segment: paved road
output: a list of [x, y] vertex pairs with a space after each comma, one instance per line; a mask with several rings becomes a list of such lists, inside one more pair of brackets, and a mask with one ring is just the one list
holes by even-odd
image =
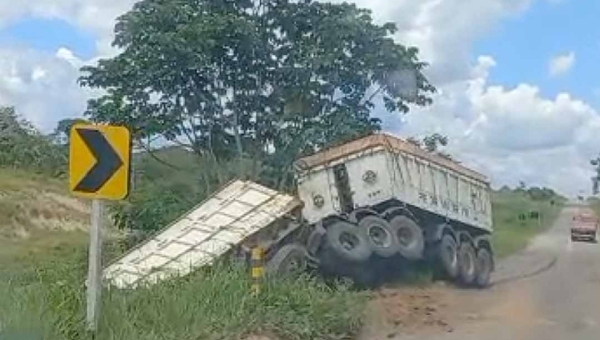
[[[410, 336], [401, 336], [397, 339], [444, 340], [505, 340], [525, 340], [600, 339], [600, 244], [571, 242], [569, 238], [569, 222], [577, 208], [569, 207], [564, 210], [552, 229], [534, 239], [531, 245], [525, 252], [507, 259], [499, 267], [495, 280], [499, 283], [486, 293], [464, 292], [458, 293], [460, 299], [472, 307], [469, 316], [450, 330], [433, 334], [414, 334]], [[543, 272], [518, 280], [513, 279], [521, 274], [534, 274], [535, 270]], [[456, 313], [464, 313], [465, 307], [458, 305]]]

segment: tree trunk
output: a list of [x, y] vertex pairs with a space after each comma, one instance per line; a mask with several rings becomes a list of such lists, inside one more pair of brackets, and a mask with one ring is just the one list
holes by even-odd
[[239, 120], [238, 113], [234, 111], [233, 114], [234, 121], [233, 124], [234, 134], [236, 146], [239, 158], [243, 157], [243, 148], [239, 130]]

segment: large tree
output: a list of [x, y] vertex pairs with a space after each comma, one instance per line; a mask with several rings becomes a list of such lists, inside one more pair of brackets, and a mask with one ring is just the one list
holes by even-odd
[[[97, 66], [84, 67], [80, 82], [86, 86], [105, 89], [106, 94], [89, 102], [87, 114], [94, 121], [126, 124], [133, 130], [135, 138], [141, 141], [158, 136], [187, 147], [200, 156], [221, 160], [245, 154], [265, 162], [283, 174], [299, 154], [312, 151], [335, 141], [380, 129], [380, 122], [370, 116], [371, 111], [379, 100], [388, 111], [408, 112], [408, 104], [425, 105], [430, 103], [429, 94], [435, 90], [421, 73], [426, 64], [418, 60], [416, 48], [402, 46], [391, 39], [396, 29], [393, 24], [377, 25], [372, 22], [371, 13], [352, 4], [334, 4], [303, 0], [144, 0], [136, 4], [132, 10], [119, 18], [115, 30], [114, 45], [124, 51], [115, 58], [100, 60]], [[413, 86], [412, 91], [406, 91], [406, 81]]]

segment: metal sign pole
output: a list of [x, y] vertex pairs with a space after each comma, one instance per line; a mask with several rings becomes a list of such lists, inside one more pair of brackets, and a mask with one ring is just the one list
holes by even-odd
[[99, 199], [93, 199], [92, 204], [89, 256], [88, 271], [87, 298], [87, 328], [89, 331], [96, 332], [100, 313], [101, 293], [101, 259], [102, 237], [102, 222], [104, 214], [104, 202]]

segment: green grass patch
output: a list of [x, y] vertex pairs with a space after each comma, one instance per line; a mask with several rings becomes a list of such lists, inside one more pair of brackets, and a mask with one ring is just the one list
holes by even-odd
[[[494, 230], [493, 239], [496, 255], [501, 258], [518, 251], [526, 247], [530, 239], [539, 233], [544, 231], [551, 227], [563, 206], [564, 199], [557, 196], [551, 199], [535, 200], [530, 197], [527, 193], [522, 192], [505, 190], [505, 191], [494, 192], [492, 196], [493, 220]], [[541, 219], [531, 218], [530, 212], [538, 212]], [[524, 220], [519, 218], [520, 215], [526, 215]]]
[[[252, 334], [269, 334], [281, 339], [338, 339], [350, 337], [360, 328], [366, 294], [351, 292], [346, 284], [327, 285], [319, 280], [308, 277], [293, 281], [278, 280], [268, 281], [258, 296], [250, 295], [250, 277], [248, 271], [235, 266], [221, 265], [212, 269], [204, 270], [184, 278], [171, 280], [149, 287], [130, 291], [112, 290], [103, 292], [103, 309], [98, 338], [107, 340], [200, 339], [239, 339]], [[90, 339], [84, 328], [85, 307], [83, 279], [85, 275], [85, 251], [80, 251], [64, 259], [54, 258], [20, 270], [0, 271], [0, 319], [2, 323], [1, 339], [20, 334], [34, 335], [41, 339]]]
[[589, 206], [596, 214], [596, 216], [600, 217], [600, 198], [592, 196], [593, 197], [588, 197], [586, 201]]
[[13, 191], [20, 191], [26, 189], [34, 189], [42, 191], [45, 190], [54, 192], [68, 194], [68, 187], [66, 181], [63, 179], [52, 178], [45, 175], [32, 173], [32, 172], [9, 168], [4, 168], [0, 167], [0, 192]]

